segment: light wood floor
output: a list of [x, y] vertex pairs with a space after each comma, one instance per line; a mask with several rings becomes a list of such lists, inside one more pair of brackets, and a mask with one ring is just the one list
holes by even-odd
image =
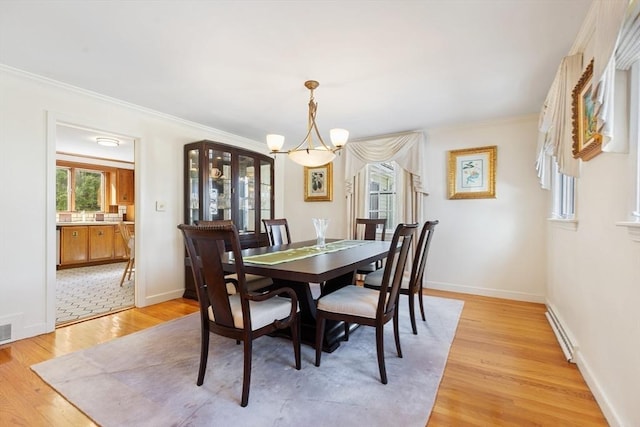
[[[445, 372], [428, 426], [607, 426], [606, 421], [575, 365], [567, 363], [545, 318], [543, 305], [428, 290], [431, 295], [462, 299], [465, 304]], [[130, 310], [61, 328], [52, 333], [0, 346], [0, 426], [90, 426], [95, 424], [52, 389], [29, 369], [33, 364], [119, 337], [195, 311], [198, 307], [194, 301], [179, 299], [148, 307]]]

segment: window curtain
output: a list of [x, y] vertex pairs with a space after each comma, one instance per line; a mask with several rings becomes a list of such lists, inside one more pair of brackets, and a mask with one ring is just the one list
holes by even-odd
[[620, 40], [624, 40], [623, 32], [628, 31], [628, 25], [624, 25], [626, 16], [629, 8], [630, 0], [598, 0], [594, 37], [594, 68], [592, 80], [595, 84], [592, 98], [594, 102], [599, 131], [602, 136], [602, 150], [606, 152], [626, 152], [628, 148], [628, 141], [624, 138], [614, 138], [614, 101], [616, 69], [622, 69], [618, 66], [617, 49]]
[[[553, 160], [557, 161], [560, 172], [566, 175], [575, 177], [579, 176], [579, 161], [572, 156], [572, 90], [582, 74], [582, 53], [564, 57], [559, 67], [545, 102], [539, 121], [538, 157], [536, 167], [542, 187], [550, 190], [550, 179]], [[570, 141], [571, 143], [563, 145], [562, 141]]]
[[428, 193], [426, 166], [426, 147], [423, 132], [408, 132], [398, 134], [388, 135], [350, 141], [345, 147], [345, 186], [347, 201], [347, 224], [351, 234], [353, 234], [355, 218], [364, 215], [364, 200], [366, 196], [361, 189], [365, 187], [363, 169], [367, 163], [377, 163], [387, 161], [395, 161], [405, 172], [404, 180], [408, 185], [404, 192], [403, 222], [423, 222], [422, 208], [424, 199]]
[[[541, 186], [546, 189], [550, 188], [551, 165], [555, 156], [560, 172], [568, 176], [579, 177], [579, 160], [573, 159], [572, 150], [573, 143], [572, 130], [572, 91], [582, 74], [584, 67], [594, 58], [594, 70], [592, 80], [595, 89], [593, 93], [597, 114], [599, 131], [603, 136], [603, 151], [616, 152], [626, 152], [629, 142], [623, 137], [613, 138], [614, 122], [614, 97], [616, 69], [626, 69], [637, 59], [640, 48], [640, 34], [638, 14], [640, 0], [594, 0], [568, 56], [563, 59], [557, 72], [542, 109], [539, 122], [539, 137], [536, 167]], [[583, 60], [578, 60], [589, 45], [592, 45], [592, 54]], [[579, 62], [580, 70], [576, 73]]]

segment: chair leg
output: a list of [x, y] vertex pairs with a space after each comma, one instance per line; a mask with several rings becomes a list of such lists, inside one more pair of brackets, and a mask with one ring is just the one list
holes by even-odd
[[384, 339], [383, 341], [384, 333], [384, 329], [382, 325], [376, 327], [376, 336], [377, 356], [380, 374], [382, 384], [387, 384], [387, 377], [384, 358]]
[[134, 267], [135, 260], [134, 258], [130, 258], [129, 263], [128, 273], [128, 277], [127, 280], [131, 280], [131, 275], [133, 271]]
[[350, 325], [348, 322], [344, 321], [344, 341], [348, 341], [349, 339]]
[[317, 312], [316, 329], [316, 338], [315, 342], [316, 350], [316, 355], [315, 364], [318, 368], [320, 366], [322, 350], [322, 345], [324, 333], [325, 325], [325, 319]]
[[201, 350], [199, 371], [197, 381], [197, 385], [202, 386], [205, 375], [208, 357], [209, 341], [209, 336], [210, 332], [202, 327], [201, 330]]
[[127, 260], [127, 263], [124, 270], [123, 274], [121, 278], [120, 285], [122, 288], [124, 280], [127, 274], [127, 273], [131, 259]]
[[396, 305], [396, 309], [395, 309], [393, 321], [394, 335], [398, 357], [402, 358], [403, 357], [400, 343], [399, 326], [399, 316], [397, 307]]
[[295, 318], [291, 325], [292, 339], [294, 349], [295, 361], [295, 365], [297, 370], [301, 370], [301, 347], [300, 340], [301, 342], [300, 331], [300, 316], [298, 312]]
[[252, 338], [250, 337], [244, 340], [244, 361], [243, 384], [241, 406], [245, 408], [248, 404], [249, 393], [251, 376], [252, 352]]
[[415, 295], [411, 293], [410, 293], [406, 296], [408, 297], [409, 311], [413, 334], [417, 336], [417, 328], [415, 316]]
[[422, 284], [419, 289], [419, 301], [420, 309], [423, 321], [426, 321], [423, 302], [423, 289]]

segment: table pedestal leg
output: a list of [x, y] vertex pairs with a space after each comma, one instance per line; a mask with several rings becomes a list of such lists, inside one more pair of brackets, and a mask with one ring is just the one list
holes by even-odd
[[[297, 296], [300, 309], [301, 321], [301, 338], [302, 342], [315, 348], [316, 320], [316, 304], [313, 298], [309, 284], [278, 279], [274, 281], [274, 287], [289, 287], [295, 291]], [[325, 326], [325, 332], [323, 342], [323, 350], [330, 353], [339, 347], [340, 343], [344, 338], [344, 323], [340, 321], [327, 320]], [[349, 274], [326, 282], [321, 293], [324, 295], [351, 283], [354, 279], [354, 274]]]

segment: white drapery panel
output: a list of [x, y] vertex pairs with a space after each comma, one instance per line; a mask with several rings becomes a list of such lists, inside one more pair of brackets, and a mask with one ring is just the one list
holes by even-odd
[[[631, 16], [626, 20], [627, 24], [630, 19], [637, 21], [638, 0], [633, 0], [633, 6], [629, 7], [631, 0], [594, 0], [580, 30], [577, 38], [567, 57], [562, 61], [542, 109], [539, 124], [539, 140], [536, 167], [542, 187], [548, 189], [551, 170], [551, 158], [556, 154], [561, 173], [579, 178], [579, 160], [573, 159], [572, 152], [573, 144], [571, 114], [572, 97], [571, 92], [579, 80], [583, 70], [577, 76], [573, 76], [575, 62], [571, 58], [584, 52], [590, 39], [593, 45], [594, 70], [592, 80], [595, 89], [593, 93], [599, 132], [603, 135], [603, 151], [624, 152], [627, 148], [626, 138], [613, 139], [614, 119], [613, 112], [616, 69], [616, 63], [619, 59], [619, 41], [624, 40], [628, 32], [626, 23], [624, 29], [625, 16]], [[582, 61], [585, 68], [592, 58], [588, 57]]]
[[628, 148], [627, 141], [623, 138], [614, 138], [614, 111], [615, 71], [617, 67], [616, 50], [629, 4], [629, 0], [598, 0], [597, 9], [594, 48], [594, 70], [593, 77], [594, 87], [593, 96], [599, 132], [602, 136], [602, 150], [610, 152], [625, 152]]
[[541, 113], [539, 123], [538, 155], [536, 167], [542, 187], [550, 190], [551, 163], [555, 157], [561, 172], [566, 175], [579, 177], [579, 160], [574, 158], [572, 152], [572, 144], [563, 143], [563, 141], [572, 141], [572, 90], [582, 74], [582, 53], [564, 57], [559, 67]]
[[345, 147], [345, 186], [347, 201], [347, 213], [348, 229], [353, 233], [355, 218], [364, 216], [364, 195], [361, 189], [366, 187], [366, 183], [361, 182], [365, 179], [362, 172], [367, 163], [378, 163], [388, 161], [394, 161], [405, 171], [404, 180], [408, 184], [404, 191], [403, 222], [422, 222], [422, 210], [423, 198], [428, 194], [425, 153], [426, 149], [424, 136], [422, 132], [408, 132], [351, 141]]

